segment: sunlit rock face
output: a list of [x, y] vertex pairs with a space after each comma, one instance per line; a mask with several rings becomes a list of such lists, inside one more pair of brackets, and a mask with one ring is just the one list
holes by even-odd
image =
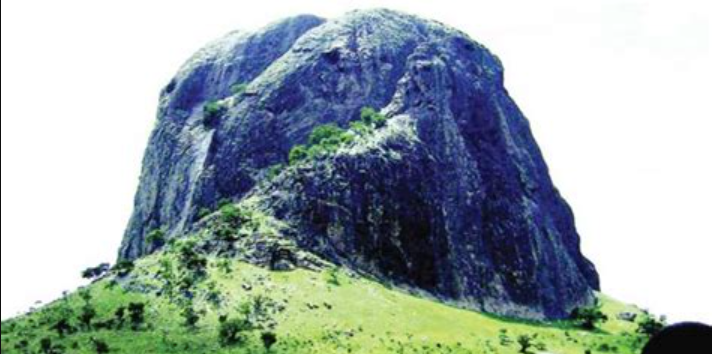
[[[283, 21], [253, 33], [235, 32], [197, 52], [162, 92], [156, 127], [147, 150], [134, 212], [119, 255], [132, 260], [153, 251], [144, 240], [148, 232], [162, 227], [174, 238], [191, 231], [201, 209], [215, 209], [220, 199], [239, 201], [249, 195], [259, 201], [259, 206], [290, 226], [287, 235], [301, 247], [329, 260], [464, 307], [506, 315], [538, 319], [564, 317], [575, 307], [590, 303], [599, 284], [594, 266], [581, 254], [572, 211], [554, 187], [526, 119], [503, 86], [503, 68], [497, 57], [465, 34], [435, 22], [387, 10], [357, 11], [332, 21], [304, 15]], [[290, 148], [305, 141], [313, 128], [329, 123], [347, 127], [365, 106], [374, 107], [390, 118], [385, 127], [328, 157], [287, 169], [272, 181], [264, 181], [269, 167], [286, 163]], [[204, 105], [220, 99], [226, 111], [207, 122]]]

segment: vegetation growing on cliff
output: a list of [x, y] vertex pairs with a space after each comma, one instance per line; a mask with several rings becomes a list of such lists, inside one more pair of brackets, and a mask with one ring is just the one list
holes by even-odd
[[234, 95], [240, 95], [246, 91], [248, 85], [244, 83], [237, 83], [230, 86], [230, 92]]
[[349, 129], [343, 129], [334, 124], [327, 124], [314, 128], [309, 136], [307, 145], [296, 145], [290, 150], [289, 157], [289, 164], [293, 165], [303, 161], [326, 156], [333, 153], [340, 147], [353, 142], [356, 137], [371, 134], [374, 130], [385, 126], [387, 118], [370, 107], [364, 107], [361, 111], [360, 120], [355, 121], [350, 123]]
[[222, 102], [216, 101], [210, 101], [205, 104], [203, 108], [203, 121], [205, 126], [214, 126], [222, 115], [226, 112], [227, 108]]

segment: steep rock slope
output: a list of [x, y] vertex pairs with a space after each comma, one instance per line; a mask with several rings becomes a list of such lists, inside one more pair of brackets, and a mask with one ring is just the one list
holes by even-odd
[[[155, 250], [144, 240], [150, 231], [164, 227], [172, 238], [191, 230], [202, 208], [214, 209], [219, 201], [228, 198], [236, 202], [248, 195], [257, 197], [263, 209], [292, 226], [288, 234], [299, 246], [331, 260], [467, 307], [528, 318], [561, 318], [573, 308], [591, 301], [599, 280], [593, 265], [581, 253], [571, 211], [552, 184], [543, 159], [526, 120], [503, 87], [503, 70], [497, 57], [462, 33], [434, 22], [386, 10], [355, 12], [330, 22], [307, 16], [286, 20], [254, 34], [232, 34], [205, 49], [193, 58], [164, 90], [159, 111], [159, 121], [147, 151], [134, 213], [120, 255], [132, 259]], [[290, 169], [274, 181], [262, 183], [270, 167], [286, 161], [290, 148], [305, 141], [313, 128], [329, 123], [345, 126], [356, 119], [364, 106], [377, 107], [392, 119], [373, 136], [341, 150], [334, 156]], [[225, 109], [217, 120], [207, 120], [203, 109], [217, 99]]]

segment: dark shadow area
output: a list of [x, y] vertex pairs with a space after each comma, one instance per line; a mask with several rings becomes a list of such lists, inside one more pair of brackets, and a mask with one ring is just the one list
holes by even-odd
[[683, 323], [668, 327], [657, 335], [653, 337], [643, 350], [643, 354], [705, 354], [712, 353], [712, 327], [703, 324], [695, 323]]

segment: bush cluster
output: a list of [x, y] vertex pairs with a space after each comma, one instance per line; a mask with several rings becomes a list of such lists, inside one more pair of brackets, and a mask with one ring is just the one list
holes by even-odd
[[107, 273], [109, 272], [111, 268], [110, 264], [106, 263], [103, 263], [95, 267], [91, 267], [84, 270], [81, 274], [83, 278], [92, 280], [103, 277]]
[[220, 318], [219, 333], [219, 342], [222, 347], [231, 347], [243, 342], [245, 339], [244, 335], [254, 329], [252, 327], [246, 319], [240, 318], [235, 318], [231, 319], [224, 316]]
[[230, 88], [231, 93], [234, 95], [239, 95], [245, 92], [247, 88], [248, 85], [244, 83], [235, 83], [237, 84], [233, 84]]
[[131, 325], [131, 329], [135, 331], [139, 331], [145, 322], [145, 309], [146, 307], [144, 303], [137, 302], [135, 303], [130, 303], [128, 307], [128, 311], [129, 319]]
[[655, 336], [659, 333], [665, 328], [666, 324], [666, 319], [664, 316], [659, 319], [649, 313], [645, 313], [644, 317], [638, 324], [637, 332], [646, 336], [651, 337]]
[[241, 304], [238, 308], [238, 316], [231, 319], [226, 316], [220, 317], [219, 336], [219, 342], [221, 346], [228, 347], [236, 345], [244, 342], [249, 334], [256, 331], [261, 331], [260, 338], [264, 347], [268, 352], [277, 342], [277, 337], [273, 330], [277, 325], [275, 317], [280, 310], [278, 304], [268, 296], [258, 295]]
[[113, 267], [113, 271], [118, 275], [122, 277], [127, 276], [132, 273], [135, 267], [135, 265], [133, 261], [127, 260], [121, 260]]
[[576, 323], [582, 328], [586, 330], [595, 330], [598, 324], [607, 321], [608, 319], [607, 315], [604, 314], [601, 308], [602, 307], [601, 302], [597, 300], [593, 306], [576, 308], [571, 315], [571, 319]]
[[314, 128], [309, 136], [307, 144], [294, 146], [290, 151], [288, 156], [289, 164], [293, 165], [302, 161], [325, 156], [333, 153], [340, 147], [348, 144], [352, 142], [356, 136], [364, 136], [385, 125], [387, 120], [385, 116], [379, 113], [375, 109], [368, 107], [362, 108], [360, 120], [356, 121], [350, 123], [349, 129], [343, 129], [334, 124], [327, 124]]
[[180, 243], [177, 247], [177, 252], [181, 265], [189, 272], [196, 276], [200, 276], [205, 275], [207, 264], [207, 259], [197, 251], [198, 243], [194, 240], [187, 240]]
[[220, 117], [226, 112], [227, 108], [224, 104], [218, 101], [210, 101], [203, 106], [203, 121], [205, 126], [214, 126], [217, 122]]
[[153, 250], [161, 247], [165, 244], [166, 240], [166, 232], [162, 229], [156, 229], [149, 232], [146, 236], [146, 243], [151, 250]]

